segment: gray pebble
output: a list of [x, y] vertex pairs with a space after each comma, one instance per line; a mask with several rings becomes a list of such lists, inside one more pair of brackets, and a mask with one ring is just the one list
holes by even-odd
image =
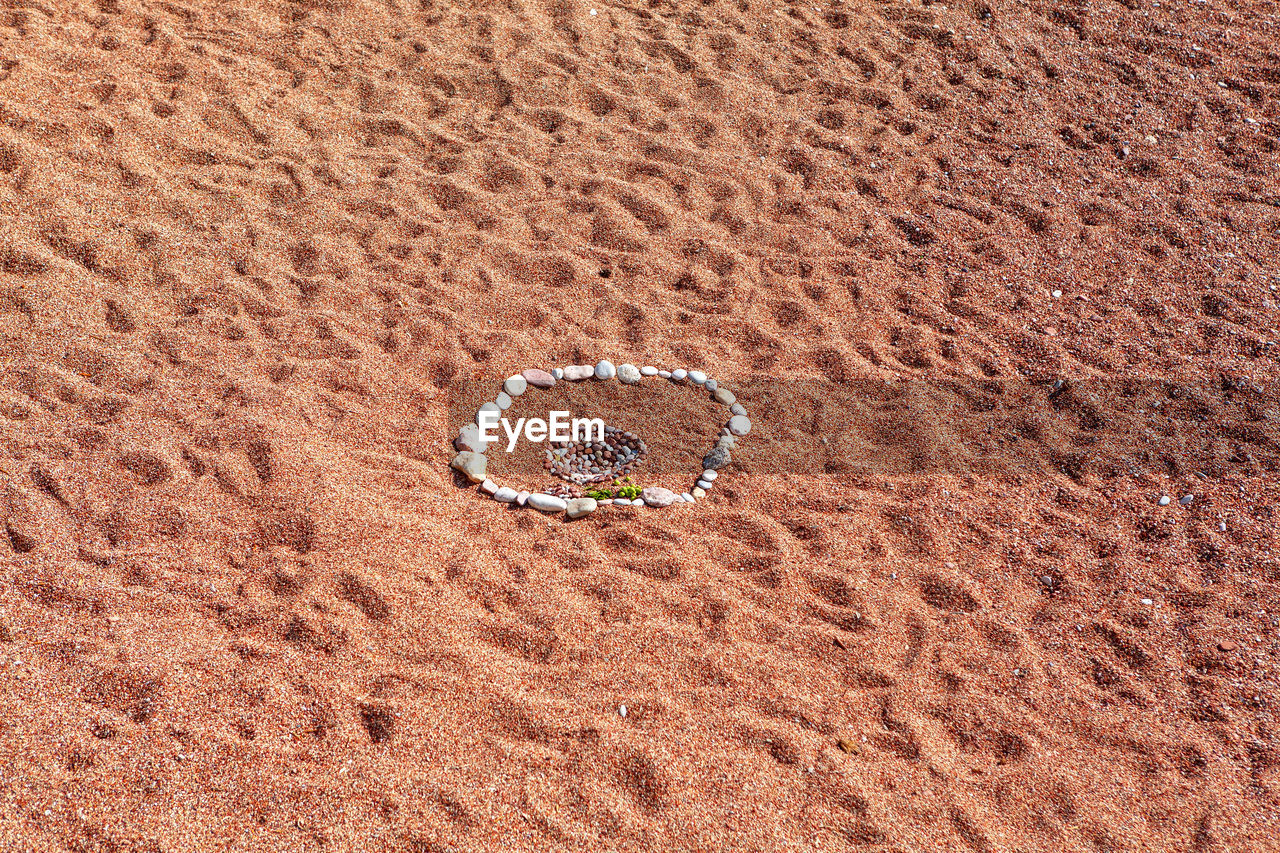
[[696, 486], [705, 490], [709, 490], [713, 487], [713, 483], [711, 481], [703, 479], [699, 479], [696, 484]]
[[743, 405], [739, 403], [735, 403], [730, 406], [731, 414], [744, 416], [748, 413]]
[[749, 419], [743, 415], [736, 415], [730, 418], [727, 427], [732, 434], [736, 436], [743, 436], [749, 433], [752, 425]]
[[617, 370], [613, 364], [607, 360], [601, 360], [596, 365], [594, 369], [594, 374], [597, 379], [606, 380], [614, 378], [617, 374]]
[[564, 378], [564, 372], [563, 368], [556, 367], [551, 370], [551, 374], [555, 380], [559, 380]]
[[510, 487], [504, 486], [496, 490], [493, 494], [493, 500], [506, 503], [513, 503], [517, 501], [519, 496], [516, 490]]
[[728, 465], [732, 459], [729, 450], [723, 447], [717, 447], [705, 456], [702, 461], [704, 469], [718, 470]]
[[629, 363], [624, 363], [618, 367], [617, 376], [620, 382], [624, 384], [635, 384], [641, 381], [642, 375], [640, 369]]
[[504, 391], [499, 393], [495, 399], [495, 403], [499, 409], [504, 411], [510, 408], [513, 403], [512, 397]]
[[524, 376], [520, 375], [514, 375], [504, 380], [503, 389], [510, 397], [514, 398], [519, 396], [524, 393], [528, 386], [528, 382]]
[[672, 375], [671, 371], [663, 370], [659, 370], [657, 375], [661, 378], [666, 379], [671, 379]]
[[566, 506], [566, 514], [571, 519], [576, 519], [589, 514], [595, 511], [597, 507], [597, 501], [589, 497], [582, 497], [567, 501]]
[[[503, 410], [494, 402], [486, 402], [479, 408], [477, 416], [477, 423], [481, 422], [479, 413], [490, 412], [500, 415]], [[496, 420], [492, 421], [496, 423]]]
[[1188, 506], [1192, 504], [1194, 500], [1194, 495], [1188, 494], [1179, 499], [1179, 503], [1184, 506]]
[[682, 368], [678, 368], [671, 372], [671, 378], [676, 381], [683, 381], [688, 375], [688, 371]]
[[714, 379], [708, 378], [705, 383], [704, 386], [709, 392], [713, 392], [717, 391], [719, 387], [719, 383]]

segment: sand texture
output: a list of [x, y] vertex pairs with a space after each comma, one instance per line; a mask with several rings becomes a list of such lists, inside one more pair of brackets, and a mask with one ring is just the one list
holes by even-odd
[[[159, 0], [11, 0], [0, 4], [0, 849], [110, 853], [176, 851], [1260, 851], [1280, 848], [1280, 722], [1276, 721], [1280, 564], [1276, 550], [1280, 245], [1280, 13], [1272, 0], [960, 0], [954, 3], [615, 0], [163, 2]], [[490, 502], [449, 470], [458, 398], [525, 368], [590, 362], [700, 367], [740, 391], [756, 428], [704, 502], [661, 511], [602, 510], [574, 523]], [[660, 453], [666, 413], [655, 385], [639, 424]]]

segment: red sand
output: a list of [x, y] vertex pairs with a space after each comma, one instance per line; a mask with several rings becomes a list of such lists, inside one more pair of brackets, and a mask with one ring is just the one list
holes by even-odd
[[[607, 2], [185, 4], [8, 2], [0, 16], [0, 849], [77, 851], [622, 849], [1152, 851], [1277, 849], [1280, 779], [1277, 718], [1276, 369], [1280, 26], [1271, 0], [1079, 4], [1050, 0], [937, 3]], [[600, 358], [703, 368], [724, 379], [795, 372], [821, 380], [921, 378], [996, 419], [970, 436], [897, 404], [837, 426], [872, 459], [844, 473], [779, 476], [742, 464], [697, 508], [562, 521], [500, 508], [453, 483], [446, 390], [451, 381]], [[1018, 390], [1059, 377], [1105, 383], [1122, 373], [1152, 384], [1149, 428], [1121, 436], [1132, 458], [1073, 463], [1054, 442], [1113, 424], [1108, 410], [1070, 393], [1056, 415], [1025, 415]], [[1202, 437], [1214, 450], [1201, 469], [1163, 459], [1166, 442]], [[798, 414], [761, 407], [758, 448]], [[945, 465], [911, 462], [920, 435], [947, 447]]]

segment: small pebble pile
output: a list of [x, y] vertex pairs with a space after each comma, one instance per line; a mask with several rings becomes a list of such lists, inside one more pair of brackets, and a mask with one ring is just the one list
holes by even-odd
[[605, 425], [603, 441], [597, 442], [581, 440], [574, 442], [553, 442], [546, 452], [545, 468], [555, 476], [576, 484], [596, 484], [607, 483], [627, 475], [645, 456], [647, 449], [642, 439], [634, 433]]
[[484, 404], [479, 411], [503, 411], [530, 388], [551, 388], [559, 381], [617, 381], [630, 385], [654, 378], [705, 391], [713, 401], [728, 408], [730, 415], [716, 443], [703, 459], [703, 470], [690, 490], [679, 494], [663, 487], [647, 487], [635, 498], [619, 497], [601, 501], [581, 495], [580, 485], [608, 483], [629, 473], [644, 457], [647, 447], [636, 434], [606, 425], [603, 442], [580, 441], [554, 444], [547, 452], [546, 470], [568, 482], [554, 485], [540, 492], [518, 491], [486, 478], [488, 442], [481, 439], [478, 420], [463, 427], [453, 444], [457, 452], [450, 465], [496, 501], [530, 507], [545, 513], [564, 513], [572, 520], [595, 512], [602, 505], [656, 508], [695, 502], [711, 490], [721, 470], [730, 464], [737, 439], [750, 433], [751, 424], [746, 411], [734, 394], [701, 371], [679, 368], [668, 370], [651, 366], [615, 365], [604, 359], [595, 365], [571, 365], [547, 370], [532, 368], [507, 378], [495, 400]]

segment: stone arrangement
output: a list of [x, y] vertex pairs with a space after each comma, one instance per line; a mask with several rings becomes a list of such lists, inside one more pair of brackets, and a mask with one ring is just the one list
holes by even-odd
[[643, 459], [647, 448], [636, 434], [606, 425], [602, 442], [580, 441], [554, 444], [547, 451], [545, 466], [549, 472], [566, 481], [539, 492], [521, 491], [499, 485], [486, 477], [488, 443], [481, 438], [478, 421], [464, 426], [453, 443], [457, 452], [450, 465], [496, 501], [530, 507], [545, 513], [563, 513], [572, 520], [593, 513], [602, 505], [657, 508], [696, 502], [712, 489], [721, 469], [730, 464], [737, 439], [750, 433], [751, 424], [746, 411], [732, 392], [699, 370], [671, 369], [623, 364], [617, 367], [605, 359], [594, 365], [571, 365], [547, 370], [532, 368], [506, 379], [496, 399], [481, 406], [480, 412], [505, 410], [530, 388], [551, 388], [558, 382], [607, 381], [615, 379], [628, 385], [654, 378], [705, 391], [715, 402], [728, 408], [730, 415], [714, 447], [703, 457], [703, 470], [690, 490], [679, 494], [663, 487], [642, 488], [635, 497], [617, 497], [602, 501], [582, 494], [581, 486], [608, 483], [625, 476]]

